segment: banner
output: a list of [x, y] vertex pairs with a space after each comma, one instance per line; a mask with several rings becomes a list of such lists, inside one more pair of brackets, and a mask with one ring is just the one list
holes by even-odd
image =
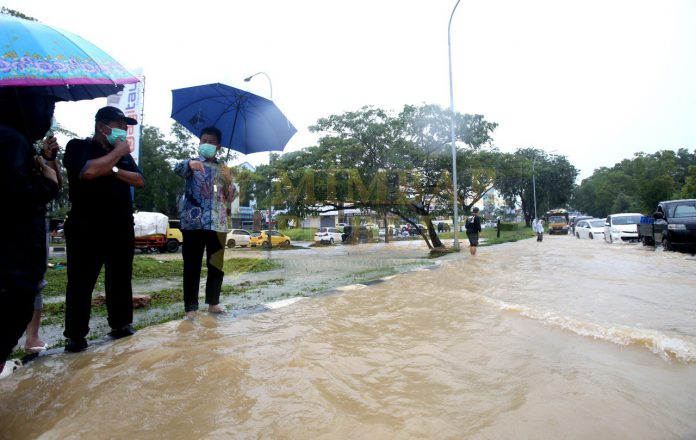
[[131, 153], [136, 163], [139, 163], [140, 138], [142, 125], [142, 120], [144, 104], [144, 88], [145, 78], [142, 73], [142, 67], [131, 72], [140, 79], [140, 82], [133, 84], [128, 84], [124, 85], [124, 89], [116, 95], [107, 96], [107, 105], [117, 107], [121, 109], [127, 117], [135, 118], [139, 124], [135, 126], [128, 126], [127, 135], [127, 141], [130, 146]]

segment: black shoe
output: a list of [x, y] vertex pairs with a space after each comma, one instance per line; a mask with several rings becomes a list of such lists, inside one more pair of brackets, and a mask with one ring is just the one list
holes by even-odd
[[76, 353], [84, 351], [88, 345], [86, 339], [82, 338], [68, 338], [65, 345], [64, 350], [66, 352]]
[[128, 325], [121, 328], [117, 329], [112, 328], [112, 331], [108, 335], [114, 339], [119, 339], [125, 337], [131, 336], [136, 333], [136, 330], [130, 325]]

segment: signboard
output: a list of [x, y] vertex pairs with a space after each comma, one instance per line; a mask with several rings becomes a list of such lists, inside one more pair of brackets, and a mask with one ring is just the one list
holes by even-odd
[[141, 80], [137, 83], [124, 85], [123, 91], [118, 94], [107, 97], [107, 105], [117, 107], [121, 109], [127, 117], [130, 117], [138, 121], [138, 125], [134, 126], [128, 126], [127, 135], [127, 141], [130, 146], [131, 153], [136, 163], [139, 163], [140, 138], [141, 132], [144, 103], [144, 85], [145, 79], [142, 73], [142, 69], [138, 69], [132, 73]]

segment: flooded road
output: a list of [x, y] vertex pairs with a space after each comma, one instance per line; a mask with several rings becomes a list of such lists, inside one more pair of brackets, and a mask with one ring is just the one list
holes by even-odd
[[[531, 240], [482, 248], [473, 260], [464, 252], [442, 261], [437, 267], [391, 276], [376, 284], [347, 286], [331, 294], [302, 299], [294, 298], [269, 304], [268, 312], [219, 318], [203, 315], [192, 321], [178, 321], [144, 329], [131, 338], [97, 346], [81, 354], [45, 356], [0, 383], [0, 439], [112, 438], [117, 439], [263, 438], [314, 439], [470, 438], [665, 439], [696, 438], [696, 259], [682, 254], [652, 252], [640, 246], [612, 245], [552, 235], [541, 243]], [[352, 248], [353, 258], [367, 261], [379, 254], [374, 244]]]

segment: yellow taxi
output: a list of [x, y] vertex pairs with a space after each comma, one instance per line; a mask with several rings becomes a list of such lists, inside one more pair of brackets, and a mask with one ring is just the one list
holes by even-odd
[[[253, 233], [249, 240], [249, 245], [253, 247], [258, 246], [268, 246], [268, 231], [264, 230], [257, 235]], [[290, 246], [291, 242], [289, 237], [277, 231], [271, 231], [271, 240], [272, 246]]]

